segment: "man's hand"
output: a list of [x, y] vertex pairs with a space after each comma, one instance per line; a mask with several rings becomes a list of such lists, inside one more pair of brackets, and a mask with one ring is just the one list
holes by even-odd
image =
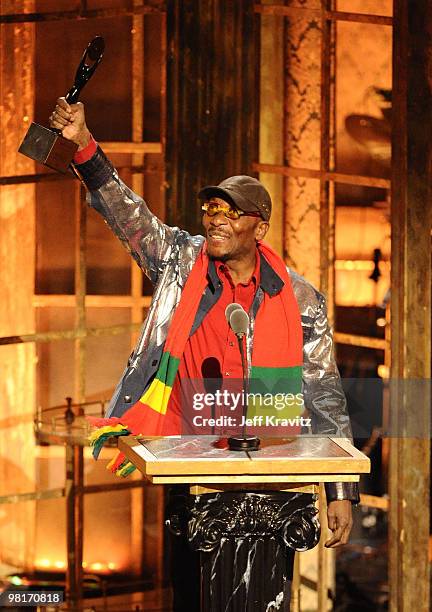
[[353, 522], [352, 519], [352, 514], [351, 501], [347, 500], [336, 500], [329, 503], [327, 512], [328, 522], [328, 527], [333, 533], [332, 537], [324, 543], [327, 548], [335, 548], [347, 543], [351, 530]]
[[80, 150], [86, 147], [90, 141], [91, 136], [85, 121], [84, 105], [80, 102], [76, 104], [69, 105], [64, 97], [57, 99], [56, 106], [49, 119], [51, 127], [61, 130], [62, 134], [65, 138], [78, 144]]

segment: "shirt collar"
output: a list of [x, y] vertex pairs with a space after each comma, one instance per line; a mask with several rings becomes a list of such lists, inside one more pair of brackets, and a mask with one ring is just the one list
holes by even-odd
[[[231, 286], [234, 286], [230, 272], [226, 265], [221, 261], [216, 261], [215, 265], [218, 276], [223, 280], [224, 276], [230, 282]], [[255, 264], [255, 268], [251, 276], [247, 282], [239, 284], [246, 286], [253, 282], [256, 288], [259, 284], [260, 272], [260, 260], [258, 256], [256, 256]]]
[[[259, 255], [253, 275], [257, 279], [259, 279], [259, 285], [265, 292], [271, 296], [277, 295], [282, 289], [284, 285], [283, 281], [270, 265], [260, 251], [258, 251]], [[213, 292], [220, 282], [215, 263], [219, 264], [223, 262], [216, 262], [210, 259], [209, 263], [207, 275], [210, 287]], [[258, 276], [255, 275], [258, 270]]]

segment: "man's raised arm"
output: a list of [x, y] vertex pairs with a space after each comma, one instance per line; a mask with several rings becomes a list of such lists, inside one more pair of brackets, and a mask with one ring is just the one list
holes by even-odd
[[177, 228], [171, 228], [160, 221], [148, 208], [143, 199], [131, 191], [121, 180], [111, 163], [94, 140], [86, 124], [84, 106], [81, 102], [69, 105], [64, 98], [59, 98], [50, 119], [50, 126], [60, 130], [64, 137], [78, 144], [78, 151], [74, 159], [74, 164], [90, 192], [88, 199], [90, 205], [98, 211], [153, 283], [157, 282], [159, 276], [170, 257], [174, 243], [182, 232]]

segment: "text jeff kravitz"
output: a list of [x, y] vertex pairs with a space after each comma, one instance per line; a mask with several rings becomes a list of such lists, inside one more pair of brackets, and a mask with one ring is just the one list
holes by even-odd
[[241, 427], [245, 426], [252, 427], [291, 427], [295, 426], [306, 427], [311, 427], [311, 419], [303, 416], [292, 418], [280, 418], [273, 415], [266, 416], [262, 415], [257, 415], [251, 418], [243, 416], [239, 419], [233, 416], [226, 415], [222, 415], [216, 418], [208, 418], [201, 415], [195, 415], [192, 420], [195, 427]]

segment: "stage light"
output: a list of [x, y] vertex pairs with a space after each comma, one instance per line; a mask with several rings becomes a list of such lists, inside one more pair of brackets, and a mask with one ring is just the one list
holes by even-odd
[[388, 366], [383, 364], [382, 364], [378, 366], [377, 372], [379, 377], [383, 379], [388, 379], [390, 371]]
[[96, 563], [92, 563], [89, 568], [95, 571], [101, 571], [104, 567], [105, 566], [101, 563], [97, 562]]

